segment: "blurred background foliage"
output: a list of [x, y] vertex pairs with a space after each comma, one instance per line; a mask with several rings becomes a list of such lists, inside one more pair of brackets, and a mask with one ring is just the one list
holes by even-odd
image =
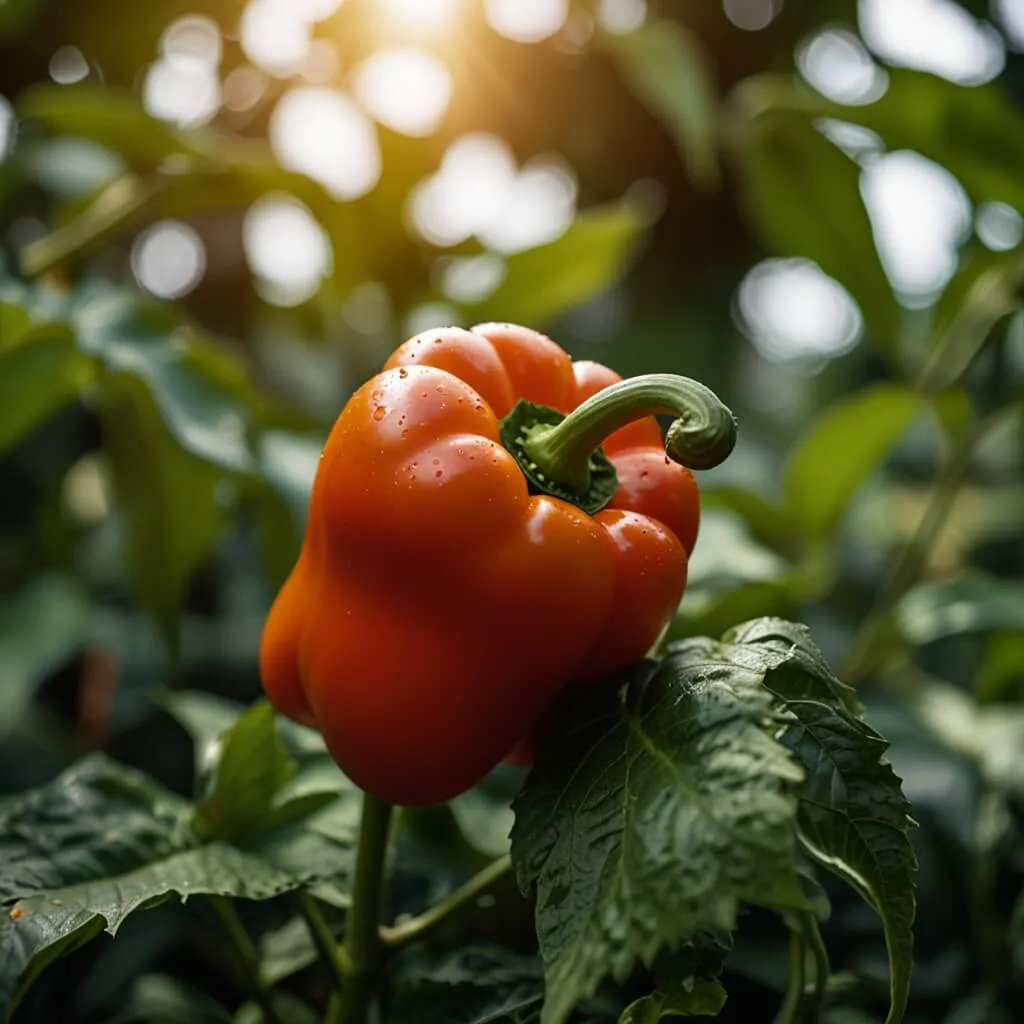
[[[181, 789], [191, 776], [188, 739], [151, 699], [155, 686], [198, 688], [247, 702], [257, 694], [256, 652], [263, 615], [296, 552], [320, 444], [345, 399], [407, 335], [442, 324], [512, 319], [545, 329], [578, 358], [596, 358], [625, 373], [680, 371], [712, 385], [741, 417], [741, 443], [731, 461], [701, 478], [706, 518], [674, 634], [715, 633], [756, 614], [800, 617], [866, 700], [919, 817], [920, 933], [912, 1020], [950, 1024], [1021, 1020], [1024, 979], [1021, 814], [1024, 785], [1024, 563], [1021, 386], [1024, 375], [1024, 4], [1019, 0], [422, 0], [0, 0], [0, 796], [46, 781], [76, 756], [100, 747]], [[138, 940], [70, 957], [23, 1007], [25, 1019], [107, 1020], [136, 974], [172, 964], [205, 976], [180, 907], [167, 907], [130, 925]], [[870, 912], [838, 893], [826, 936], [838, 969], [835, 1022], [873, 1021], [883, 995], [883, 950]], [[727, 1020], [764, 1020], [784, 975], [782, 943], [756, 916], [731, 961]], [[502, 825], [470, 799], [435, 828], [416, 855], [437, 860], [437, 890], [459, 881], [446, 831], [466, 827], [500, 850]]]

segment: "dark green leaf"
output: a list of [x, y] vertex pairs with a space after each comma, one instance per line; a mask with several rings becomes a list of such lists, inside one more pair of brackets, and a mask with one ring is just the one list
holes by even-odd
[[41, 325], [23, 333], [17, 343], [8, 344], [0, 337], [0, 421], [0, 454], [10, 448], [62, 406], [72, 401], [93, 376], [93, 361], [78, 350], [71, 332], [65, 327], [54, 325]]
[[849, 883], [881, 916], [890, 960], [891, 1007], [888, 1024], [901, 1020], [907, 1002], [912, 964], [914, 904], [913, 882], [916, 860], [907, 834], [912, 823], [900, 782], [883, 756], [888, 744], [854, 712], [856, 703], [850, 690], [835, 676], [803, 625], [770, 619], [743, 624], [724, 636], [720, 644], [705, 640], [688, 641], [689, 646], [704, 645], [722, 666], [761, 672], [765, 687], [783, 701], [785, 710], [792, 718], [780, 738], [806, 772], [800, 791], [800, 835], [815, 859]]
[[84, 639], [87, 620], [86, 596], [72, 579], [54, 574], [40, 573], [0, 605], [0, 736], [10, 733], [16, 728], [36, 686], [75, 652]]
[[165, 429], [149, 389], [139, 377], [127, 372], [105, 375], [101, 380], [100, 405], [104, 430], [104, 444], [112, 465], [115, 488], [126, 520], [128, 560], [136, 601], [159, 622], [166, 640], [174, 646], [180, 609], [192, 574], [208, 556], [221, 527], [222, 514], [217, 493], [222, 473], [179, 447]]
[[940, 390], [950, 386], [960, 379], [980, 350], [990, 338], [996, 325], [1020, 306], [1024, 279], [1024, 253], [1016, 251], [1007, 253], [978, 253], [950, 282], [936, 309], [935, 338], [934, 346], [921, 372], [921, 386], [929, 390]]
[[809, 629], [805, 625], [776, 618], [764, 618], [739, 625], [724, 635], [719, 649], [728, 660], [750, 668], [759, 668], [768, 673], [766, 683], [773, 692], [779, 692], [787, 699], [807, 699], [822, 702], [855, 713], [861, 712], [861, 706], [853, 689], [836, 677], [819, 649], [811, 638]]
[[551, 729], [558, 742], [545, 748], [514, 807], [513, 859], [521, 888], [536, 888], [536, 920], [546, 974], [545, 1024], [562, 1024], [579, 1001], [592, 993], [604, 975], [623, 981], [638, 959], [650, 964], [660, 950], [705, 931], [732, 931], [741, 901], [775, 907], [804, 906], [795, 870], [795, 788], [803, 774], [767, 732], [771, 717], [770, 696], [761, 685], [763, 671], [720, 663], [710, 640], [678, 643], [660, 665], [642, 665], [632, 676], [624, 700], [614, 688], [600, 688], [576, 699]]
[[719, 114], [714, 77], [700, 39], [677, 22], [667, 19], [651, 19], [635, 31], [625, 35], [604, 35], [602, 42], [615, 58], [625, 79], [639, 99], [653, 112], [661, 118], [670, 132], [691, 178], [697, 185], [706, 188], [716, 185], [719, 179], [717, 156]]
[[677, 949], [663, 951], [656, 960], [651, 972], [656, 989], [652, 994], [634, 1002], [624, 1010], [619, 1019], [619, 1024], [658, 1024], [664, 1017], [685, 1016], [717, 1016], [726, 1002], [726, 993], [718, 979], [731, 946], [731, 939], [726, 936], [700, 935], [695, 942], [684, 943]]
[[883, 756], [888, 744], [864, 722], [841, 709], [815, 701], [790, 698], [790, 693], [800, 693], [802, 687], [779, 682], [783, 677], [773, 673], [765, 682], [783, 697], [796, 722], [787, 728], [782, 740], [805, 768], [807, 777], [801, 792], [800, 816], [802, 836], [810, 853], [818, 862], [851, 885], [878, 914], [883, 923], [890, 965], [890, 1007], [887, 1024], [901, 1021], [907, 1006], [913, 962], [914, 878], [917, 863], [908, 835], [912, 822], [899, 779]]
[[811, 425], [791, 451], [783, 473], [784, 504], [788, 516], [814, 537], [825, 536], [839, 523], [858, 490], [881, 465], [925, 406], [921, 396], [903, 385], [879, 384], [864, 390], [830, 409]]
[[466, 318], [480, 320], [513, 320], [524, 323], [543, 324], [566, 312], [615, 283], [623, 273], [650, 219], [631, 203], [624, 201], [619, 204], [588, 210], [579, 215], [563, 236], [555, 241], [508, 257], [505, 279], [484, 302], [464, 307]]
[[260, 942], [260, 957], [263, 968], [263, 976], [267, 983], [273, 985], [313, 965], [317, 960], [319, 955], [310, 933], [308, 925], [302, 917], [295, 917], [279, 928], [264, 933]]
[[1002, 579], [973, 571], [942, 582], [921, 584], [907, 593], [896, 609], [897, 620], [903, 634], [913, 645], [922, 645], [947, 636], [975, 632], [1024, 631], [1024, 582]]
[[261, 900], [326, 880], [343, 882], [350, 867], [352, 843], [334, 838], [320, 824], [325, 813], [255, 837], [243, 848], [221, 841], [202, 843], [188, 825], [194, 808], [135, 770], [95, 755], [78, 763], [50, 784], [5, 803], [0, 810], [0, 859], [6, 867], [0, 883], [0, 1017], [8, 1018], [29, 985], [50, 962], [106, 929], [112, 936], [129, 913], [150, 907], [168, 898], [209, 894]]
[[231, 1024], [232, 1016], [226, 1009], [205, 993], [193, 988], [179, 979], [164, 974], [149, 974], [140, 978], [134, 983], [128, 1005], [111, 1020], [108, 1024]]
[[236, 838], [259, 829], [265, 822], [276, 798], [284, 786], [298, 771], [298, 764], [286, 751], [276, 732], [276, 713], [269, 703], [261, 701], [248, 710], [220, 739], [220, 754], [213, 790], [197, 811], [196, 826], [203, 833], [220, 838]]
[[208, 693], [196, 691], [167, 691], [156, 694], [156, 701], [169, 712], [189, 734], [193, 740], [196, 774], [201, 778], [216, 764], [221, 746], [219, 739], [230, 730], [246, 711], [246, 706]]
[[727, 997], [726, 991], [717, 979], [696, 979], [687, 984], [683, 983], [670, 987], [666, 991], [660, 990], [633, 1003], [623, 1011], [618, 1024], [657, 1024], [665, 1018], [706, 1016], [711, 1017], [717, 1016], [725, 1004]]
[[[310, 1004], [287, 991], [275, 991], [271, 996], [276, 1016], [283, 1024], [320, 1024], [321, 1016]], [[233, 1019], [234, 1024], [267, 1024], [266, 1014], [258, 1004], [249, 1002], [239, 1009]]]
[[860, 168], [816, 129], [805, 116], [770, 110], [742, 123], [734, 161], [748, 215], [767, 246], [780, 255], [812, 259], [824, 272], [839, 281], [857, 301], [881, 351], [895, 359], [902, 315], [876, 249], [872, 226], [860, 192]]
[[537, 957], [522, 955], [500, 947], [483, 945], [462, 948], [437, 956], [416, 951], [404, 956], [395, 969], [387, 1019], [390, 1024], [489, 1024], [538, 1007], [543, 996], [542, 968]]

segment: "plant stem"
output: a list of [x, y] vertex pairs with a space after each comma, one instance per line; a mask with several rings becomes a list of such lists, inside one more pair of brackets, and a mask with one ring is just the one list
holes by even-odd
[[541, 472], [558, 483], [582, 492], [589, 486], [590, 458], [608, 435], [634, 421], [647, 416], [664, 413], [680, 417], [671, 425], [666, 438], [666, 452], [674, 461], [693, 469], [708, 469], [723, 462], [732, 451], [736, 440], [736, 422], [732, 413], [709, 388], [692, 379], [670, 374], [650, 374], [617, 383], [593, 395], [556, 425], [544, 424], [530, 428], [523, 443], [524, 452], [536, 463]]
[[948, 519], [978, 444], [1009, 415], [1019, 415], [1020, 407], [1018, 403], [998, 410], [966, 433], [951, 453], [937, 480], [920, 522], [895, 559], [873, 607], [853, 641], [841, 675], [847, 682], [856, 683], [877, 667], [879, 650], [889, 615], [905, 592], [917, 582], [933, 545]]
[[798, 1024], [805, 982], [805, 949], [803, 936], [799, 928], [790, 927], [787, 986], [785, 998], [774, 1019], [773, 1024]]
[[259, 952], [238, 916], [235, 906], [229, 898], [215, 895], [209, 897], [210, 903], [228, 936], [234, 945], [249, 985], [252, 997], [261, 1009], [268, 1024], [283, 1024], [274, 1007], [271, 990], [263, 980]]
[[368, 794], [364, 794], [360, 831], [353, 884], [352, 902], [346, 923], [344, 943], [340, 952], [341, 968], [344, 978], [341, 1010], [338, 1016], [338, 1024], [365, 1024], [373, 993], [373, 985], [379, 964], [381, 945], [379, 929], [384, 880], [385, 858], [393, 806]]
[[801, 920], [803, 933], [814, 959], [814, 978], [806, 1017], [808, 1024], [818, 1024], [822, 1016], [830, 973], [829, 957], [816, 918], [810, 913], [802, 913]]
[[320, 956], [331, 975], [336, 989], [340, 992], [346, 982], [337, 944], [334, 935], [324, 918], [316, 899], [307, 892], [299, 891], [296, 895], [296, 901], [307, 928]]
[[381, 929], [382, 941], [390, 948], [397, 949], [424, 938], [452, 915], [466, 907], [470, 907], [489, 889], [502, 879], [511, 869], [511, 858], [506, 854], [483, 869], [439, 903], [416, 917], [401, 924]]

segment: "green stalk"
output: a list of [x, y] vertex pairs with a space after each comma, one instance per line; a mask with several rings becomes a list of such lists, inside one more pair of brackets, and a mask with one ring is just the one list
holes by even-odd
[[785, 997], [774, 1019], [773, 1024], [795, 1024], [799, 1021], [805, 983], [805, 948], [803, 936], [796, 927], [790, 929], [787, 987]]
[[381, 933], [383, 942], [391, 949], [399, 949], [415, 941], [423, 939], [454, 914], [475, 904], [480, 897], [508, 874], [511, 869], [511, 858], [506, 854], [483, 869], [439, 903], [418, 916], [398, 925], [382, 929]]
[[283, 1024], [273, 1004], [272, 992], [263, 979], [259, 953], [239, 917], [232, 901], [225, 896], [209, 896], [210, 903], [220, 922], [235, 948], [247, 981], [253, 999], [259, 1006], [268, 1024]]
[[340, 951], [341, 969], [343, 977], [341, 1009], [337, 1016], [338, 1024], [365, 1024], [372, 999], [381, 956], [380, 921], [385, 872], [385, 859], [393, 806], [368, 794], [364, 794], [360, 832], [353, 883], [352, 903], [348, 913], [344, 942]]
[[522, 443], [523, 451], [535, 465], [538, 474], [574, 491], [585, 492], [590, 482], [591, 457], [608, 435], [634, 421], [651, 415], [670, 414], [678, 417], [667, 432], [666, 453], [676, 462], [693, 469], [709, 469], [723, 462], [732, 451], [736, 441], [736, 422], [732, 413], [709, 388], [692, 379], [670, 374], [650, 374], [623, 381], [604, 389], [585, 401], [557, 425], [539, 424], [528, 428]]

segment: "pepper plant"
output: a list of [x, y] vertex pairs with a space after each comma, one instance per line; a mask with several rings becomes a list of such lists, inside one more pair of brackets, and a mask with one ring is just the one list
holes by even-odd
[[[557, 238], [504, 252], [484, 230], [453, 244], [408, 227], [457, 129], [418, 138], [378, 125], [381, 181], [353, 200], [281, 162], [264, 140], [280, 97], [311, 86], [301, 74], [255, 71], [237, 49], [240, 4], [197, 4], [217, 34], [226, 101], [212, 124], [191, 127], [148, 112], [137, 87], [183, 12], [172, 2], [0, 0], [0, 1018], [16, 1023], [650, 1024], [696, 1017], [754, 1024], [1012, 1024], [1024, 1015], [1024, 753], [1020, 448], [1024, 351], [1021, 153], [1020, 55], [1005, 47], [1006, 72], [979, 86], [876, 60], [854, 33], [856, 2], [785, 3], [767, 32], [738, 32], [724, 5], [649, 5], [573, 4], [564, 29], [542, 44], [497, 39], [473, 1], [457, 39], [476, 40], [472, 99], [452, 120], [512, 134], [520, 157], [559, 147], [578, 174], [582, 204]], [[909, 150], [953, 174], [979, 229], [964, 232], [942, 292], [912, 302], [894, 288], [862, 186], [874, 163]], [[732, 322], [732, 293], [762, 255], [826, 274], [855, 307], [860, 339], [828, 364], [783, 365], [760, 357]], [[334, 256], [314, 297], [288, 310], [259, 279], [221, 284], [246, 212], [285, 195], [317, 224]], [[132, 278], [147, 231], [172, 220], [207, 239], [212, 283], [176, 301], [148, 297]], [[331, 90], [391, 32], [376, 0], [349, 0], [305, 27], [344, 51]], [[855, 45], [886, 87], [850, 104], [814, 87], [813, 44]], [[55, 53], [72, 42], [86, 55], [86, 81], [65, 85]], [[962, 0], [991, 38], [1013, 38], [995, 6]], [[488, 290], [452, 286], [457, 271], [497, 268]], [[255, 107], [238, 109], [228, 82], [261, 82]]]

